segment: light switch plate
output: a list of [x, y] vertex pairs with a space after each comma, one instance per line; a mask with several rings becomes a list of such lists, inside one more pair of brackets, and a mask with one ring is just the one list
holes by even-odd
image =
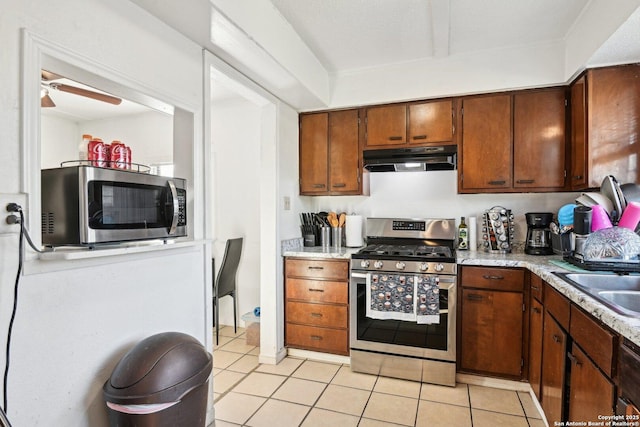
[[19, 217], [19, 213], [15, 212], [8, 212], [6, 207], [10, 203], [16, 203], [22, 207], [25, 218], [27, 214], [26, 209], [26, 200], [27, 202], [26, 194], [10, 194], [0, 193], [0, 235], [5, 234], [18, 234], [20, 231], [20, 224], [7, 224], [6, 220], [9, 215], [13, 214]]
[[284, 196], [284, 210], [291, 210], [291, 200], [289, 196]]

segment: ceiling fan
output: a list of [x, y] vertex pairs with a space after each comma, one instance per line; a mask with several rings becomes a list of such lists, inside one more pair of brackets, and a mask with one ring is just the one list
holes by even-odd
[[41, 107], [54, 107], [56, 106], [49, 94], [49, 89], [56, 90], [73, 94], [116, 105], [121, 105], [122, 99], [117, 97], [102, 93], [54, 81], [64, 77], [46, 70], [41, 70]]

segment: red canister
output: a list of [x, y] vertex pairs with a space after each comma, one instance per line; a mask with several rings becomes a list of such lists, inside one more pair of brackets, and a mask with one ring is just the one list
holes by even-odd
[[108, 167], [108, 153], [105, 145], [103, 141], [99, 138], [93, 138], [88, 144], [88, 159], [92, 166], [101, 167]]
[[127, 158], [125, 144], [119, 141], [113, 140], [110, 146], [110, 164], [112, 168], [123, 169], [127, 169]]
[[129, 146], [125, 146], [124, 149], [125, 149], [126, 159], [126, 169], [132, 169], [132, 160], [131, 158], [132, 154], [131, 149]]

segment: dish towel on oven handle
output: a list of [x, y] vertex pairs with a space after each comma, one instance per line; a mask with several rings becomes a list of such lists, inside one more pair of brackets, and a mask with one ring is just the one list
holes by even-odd
[[440, 324], [439, 301], [439, 280], [438, 276], [415, 276], [416, 302], [417, 324]]
[[410, 321], [422, 324], [439, 323], [439, 286], [437, 276], [412, 275], [400, 274], [372, 274], [367, 276], [366, 293], [367, 306], [366, 311], [366, 316], [373, 319]]

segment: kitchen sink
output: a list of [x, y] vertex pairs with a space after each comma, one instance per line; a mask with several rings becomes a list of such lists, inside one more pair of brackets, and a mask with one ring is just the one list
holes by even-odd
[[580, 290], [586, 293], [601, 303], [622, 315], [633, 317], [640, 317], [640, 275], [622, 275], [602, 273], [554, 273], [554, 274]]

